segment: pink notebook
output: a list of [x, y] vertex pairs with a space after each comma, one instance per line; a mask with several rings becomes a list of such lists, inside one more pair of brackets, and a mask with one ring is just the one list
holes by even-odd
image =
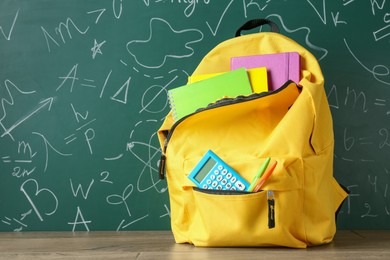
[[282, 86], [285, 82], [292, 79], [295, 83], [299, 83], [300, 77], [300, 58], [299, 53], [295, 52], [285, 52], [283, 53], [268, 54], [260, 55], [249, 56], [231, 57], [231, 70], [234, 70], [243, 67], [248, 69], [252, 68], [261, 67], [266, 67], [268, 76], [268, 87], [270, 91], [275, 90]]

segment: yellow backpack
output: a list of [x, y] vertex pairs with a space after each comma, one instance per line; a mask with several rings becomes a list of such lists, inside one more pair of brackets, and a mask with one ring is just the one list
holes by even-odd
[[[189, 243], [200, 246], [282, 246], [299, 248], [331, 242], [336, 232], [335, 213], [347, 195], [333, 177], [333, 163], [334, 141], [332, 119], [324, 88], [324, 78], [316, 58], [303, 47], [294, 41], [276, 32], [278, 28], [271, 21], [263, 19], [251, 20], [236, 32], [266, 24], [271, 25], [272, 31], [245, 35], [230, 39], [219, 44], [205, 56], [193, 73], [197, 75], [229, 71], [230, 57], [287, 52], [299, 52], [301, 59], [301, 79], [299, 83], [288, 81], [277, 90], [233, 98], [225, 98], [174, 123], [171, 111], [167, 116], [158, 132], [162, 153], [160, 169], [160, 178], [166, 171], [171, 211], [171, 225], [176, 243]], [[207, 150], [212, 150], [245, 179], [251, 181], [265, 158], [270, 157], [278, 163], [273, 173], [259, 192], [245, 193], [201, 190], [187, 176], [203, 156]]]

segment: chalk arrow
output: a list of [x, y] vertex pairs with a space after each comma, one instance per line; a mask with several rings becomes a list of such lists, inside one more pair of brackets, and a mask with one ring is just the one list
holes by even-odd
[[51, 109], [52, 104], [55, 98], [51, 97], [39, 102], [40, 105], [33, 111], [29, 114], [25, 116], [20, 119], [13, 125], [0, 136], [2, 137], [11, 133], [14, 129], [27, 120], [31, 117], [36, 114], [42, 110], [46, 107], [48, 107], [48, 111], [52, 110]]

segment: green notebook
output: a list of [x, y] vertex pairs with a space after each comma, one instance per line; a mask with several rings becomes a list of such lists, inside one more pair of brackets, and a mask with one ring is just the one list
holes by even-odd
[[168, 91], [168, 96], [171, 108], [173, 112], [173, 116], [176, 121], [183, 117], [196, 111], [197, 109], [205, 107], [209, 104], [214, 102], [224, 97], [235, 97], [241, 95], [248, 95], [252, 93], [252, 89], [247, 72], [245, 68], [241, 68], [197, 82], [185, 85]]

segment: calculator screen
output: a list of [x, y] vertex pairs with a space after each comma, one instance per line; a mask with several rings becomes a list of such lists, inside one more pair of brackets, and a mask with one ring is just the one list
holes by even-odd
[[194, 178], [200, 183], [207, 175], [215, 165], [217, 162], [213, 159], [210, 157]]
[[246, 191], [250, 184], [214, 153], [209, 149], [201, 159], [195, 166], [189, 174], [188, 177], [191, 181], [195, 183], [199, 188], [207, 190], [233, 190]]

